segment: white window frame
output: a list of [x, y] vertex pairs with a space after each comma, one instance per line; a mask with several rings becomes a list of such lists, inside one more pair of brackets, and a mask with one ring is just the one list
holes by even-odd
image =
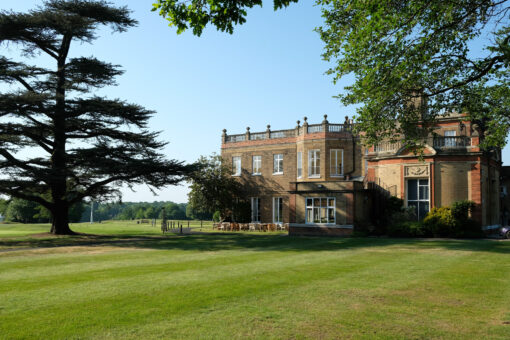
[[283, 223], [283, 198], [281, 197], [273, 197], [273, 223], [279, 223], [279, 224]]
[[258, 197], [251, 197], [251, 222], [259, 223], [261, 222], [260, 207], [260, 198]]
[[[314, 149], [308, 151], [308, 178], [320, 178], [320, 149]], [[318, 173], [314, 173], [316, 172], [311, 170], [318, 170]], [[317, 163], [319, 164], [317, 167]]]
[[232, 176], [240, 176], [241, 174], [241, 157], [239, 156], [233, 156], [232, 159]]
[[303, 171], [302, 156], [302, 152], [298, 152], [297, 155], [297, 178], [302, 178], [303, 176]]
[[279, 175], [283, 174], [283, 154], [273, 154], [273, 175]]
[[[330, 176], [333, 177], [343, 177], [344, 170], [343, 149], [330, 149]], [[339, 151], [341, 154], [341, 165], [339, 170], [338, 168], [338, 155]]]
[[[406, 201], [406, 207], [410, 207], [408, 202], [417, 202], [418, 206], [417, 205], [416, 213], [418, 220], [422, 220], [425, 216], [420, 216], [419, 213], [419, 203], [422, 202], [427, 202], [428, 206], [428, 211], [430, 211], [430, 200], [431, 194], [430, 192], [431, 188], [430, 183], [430, 179], [428, 178], [408, 178], [405, 183], [406, 187], [406, 195], [405, 193]], [[411, 180], [417, 180], [417, 198], [414, 200], [409, 200], [409, 181]], [[423, 187], [426, 185], [420, 185], [420, 180], [426, 180], [428, 181], [426, 186], [428, 187], [427, 194], [427, 199], [420, 199], [420, 186]]]
[[[263, 157], [259, 155], [255, 155], [253, 156], [252, 157], [252, 175], [261, 175], [262, 158]], [[258, 166], [255, 165], [258, 163]], [[257, 170], [259, 171], [256, 171]]]
[[[308, 224], [336, 225], [336, 197], [305, 197], [305, 223]], [[309, 215], [308, 211], [311, 209], [312, 218], [317, 213], [319, 217], [318, 218], [319, 222], [315, 222], [315, 217], [311, 222], [309, 219]], [[326, 222], [322, 222], [322, 215], [323, 209], [325, 209], [326, 217]], [[331, 223], [329, 216], [330, 208], [333, 212], [333, 219]], [[322, 201], [326, 199], [326, 203], [325, 207], [322, 207]], [[315, 204], [318, 199], [320, 204], [317, 207]], [[333, 200], [333, 205], [330, 205], [330, 200]], [[313, 203], [309, 206], [309, 200]]]
[[[445, 140], [444, 143], [445, 147], [455, 147], [457, 143], [456, 136], [456, 130], [445, 130], [444, 132], [444, 136]], [[455, 138], [450, 138], [453, 137]]]

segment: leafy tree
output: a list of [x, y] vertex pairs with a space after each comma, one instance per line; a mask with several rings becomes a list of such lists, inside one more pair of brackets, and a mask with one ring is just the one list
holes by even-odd
[[[200, 36], [203, 30], [208, 23], [212, 24], [219, 30], [224, 32], [233, 33], [233, 26], [237, 24], [242, 24], [246, 22], [247, 9], [256, 6], [262, 6], [262, 0], [211, 0], [207, 1], [201, 0], [157, 0], [153, 5], [153, 11], [157, 11], [159, 15], [167, 19], [171, 26], [176, 26], [178, 34], [191, 27], [195, 35]], [[274, 0], [273, 3], [274, 10], [286, 7], [292, 2], [296, 2], [299, 0]]]
[[145, 217], [144, 209], [143, 208], [139, 208], [136, 213], [135, 216], [136, 219], [144, 219]]
[[242, 197], [241, 193], [242, 189], [240, 183], [231, 176], [231, 170], [222, 163], [221, 156], [214, 154], [208, 157], [201, 156], [198, 161], [199, 169], [191, 174], [190, 179], [190, 191], [188, 195], [189, 204], [193, 210], [199, 213], [208, 213], [212, 214], [219, 210], [222, 219], [231, 216], [236, 197]]
[[6, 220], [9, 221], [15, 222], [30, 223], [37, 222], [37, 215], [39, 211], [37, 203], [21, 199], [14, 198], [9, 204], [6, 210]]
[[156, 213], [153, 207], [149, 207], [145, 210], [144, 215], [144, 217], [147, 219], [152, 219], [156, 217]]
[[[34, 57], [41, 53], [50, 57], [55, 63], [54, 69], [31, 65], [0, 56], [0, 80], [11, 85], [9, 92], [0, 93], [0, 193], [38, 203], [50, 211], [53, 218], [51, 232], [55, 234], [72, 234], [69, 224], [69, 207], [87, 197], [107, 199], [120, 194], [115, 188], [122, 184], [131, 185], [145, 183], [152, 189], [177, 183], [193, 168], [174, 160], [168, 160], [159, 152], [165, 144], [156, 140], [158, 133], [147, 131], [147, 123], [153, 112], [117, 99], [112, 100], [97, 96], [86, 96], [89, 90], [115, 84], [114, 77], [123, 73], [118, 66], [103, 62], [93, 57], [67, 58], [73, 42], [90, 43], [96, 38], [95, 31], [101, 26], [109, 26], [114, 32], [122, 32], [136, 24], [125, 7], [117, 8], [104, 1], [68, 0], [48, 0], [40, 7], [27, 13], [0, 11], [0, 44], [18, 45], [25, 56]], [[50, 198], [42, 197], [49, 192]], [[23, 157], [19, 151], [26, 151]]]
[[[395, 139], [404, 137], [409, 143], [416, 143], [427, 133], [438, 115], [448, 112], [467, 112], [472, 120], [478, 123], [485, 146], [504, 146], [510, 125], [509, 99], [510, 29], [509, 22], [510, 0], [460, 0], [455, 2], [440, 0], [382, 0], [368, 1], [346, 0], [315, 0], [323, 9], [324, 25], [317, 30], [325, 44], [324, 59], [334, 65], [328, 71], [335, 83], [346, 75], [353, 75], [355, 79], [353, 84], [345, 88], [346, 92], [339, 97], [344, 105], [358, 105], [356, 119], [358, 130], [363, 131], [367, 144], [374, 144], [385, 138]], [[199, 35], [209, 22], [222, 31], [233, 32], [233, 25], [245, 23], [246, 9], [262, 3], [262, 1], [194, 0], [188, 1], [158, 0], [153, 9], [169, 20], [171, 26], [176, 26], [179, 33], [190, 27], [195, 35]], [[296, 1], [274, 1], [274, 8], [278, 9]], [[472, 48], [483, 39], [485, 46], [481, 51]]]
[[197, 220], [211, 220], [212, 218], [212, 214], [209, 212], [198, 212], [193, 209], [189, 203], [186, 207], [186, 216], [188, 219]]
[[[508, 133], [509, 105], [509, 76], [510, 50], [509, 1], [475, 0], [446, 1], [440, 0], [389, 0], [367, 1], [339, 0], [318, 0], [319, 4], [323, 5], [324, 27], [317, 29], [326, 45], [323, 57], [335, 65], [329, 71], [336, 81], [349, 73], [355, 76], [354, 84], [346, 88], [347, 93], [339, 96], [344, 104], [365, 104], [357, 109], [358, 128], [366, 133], [367, 140], [372, 144], [383, 138], [391, 138], [397, 131], [411, 142], [428, 132], [427, 125], [418, 125], [419, 121], [431, 122], [439, 115], [445, 112], [468, 112], [475, 121], [493, 120], [495, 124], [480, 124], [483, 133], [494, 137], [486, 140], [486, 145], [503, 146]], [[487, 46], [483, 51], [473, 51], [474, 42], [488, 35]], [[489, 107], [493, 101], [504, 103], [503, 107]], [[481, 104], [488, 110], [479, 112]], [[409, 105], [416, 102], [424, 105]]]
[[177, 220], [182, 220], [186, 219], [186, 214], [185, 209], [181, 206], [175, 203], [169, 203], [165, 205], [165, 207], [166, 215], [168, 219]]
[[[69, 211], [69, 221], [74, 223], [81, 222], [81, 218], [85, 209], [85, 206], [81, 201], [70, 206]], [[37, 213], [33, 217], [34, 221], [41, 222], [48, 222], [52, 220], [51, 212], [40, 204], [36, 204], [36, 208]]]
[[7, 209], [9, 204], [9, 200], [4, 199], [0, 199], [0, 215], [5, 216], [6, 212]]

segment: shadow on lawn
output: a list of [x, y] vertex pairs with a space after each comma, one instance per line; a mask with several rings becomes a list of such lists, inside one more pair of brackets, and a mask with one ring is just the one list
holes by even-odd
[[510, 242], [493, 240], [433, 239], [406, 239], [384, 238], [344, 238], [322, 237], [291, 237], [283, 235], [260, 234], [204, 233], [204, 234], [157, 236], [129, 236], [81, 235], [65, 237], [41, 238], [8, 239], [0, 240], [0, 247], [7, 251], [13, 249], [47, 248], [69, 246], [111, 246], [165, 250], [170, 249], [205, 251], [233, 250], [246, 249], [264, 251], [324, 251], [361, 248], [407, 247], [411, 249], [442, 249], [464, 251], [495, 252], [505, 254], [510, 254]]

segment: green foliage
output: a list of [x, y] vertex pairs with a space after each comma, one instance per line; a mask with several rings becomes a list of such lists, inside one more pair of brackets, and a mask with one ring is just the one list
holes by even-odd
[[[509, 129], [508, 119], [510, 94], [509, 88], [510, 32], [508, 17], [509, 1], [473, 0], [463, 0], [455, 2], [440, 0], [390, 0], [368, 1], [342, 0], [318, 0], [323, 7], [324, 26], [317, 29], [326, 45], [323, 58], [334, 65], [328, 72], [335, 82], [347, 75], [354, 75], [355, 83], [345, 88], [346, 92], [339, 96], [344, 105], [361, 105], [357, 110], [357, 128], [363, 132], [368, 143], [372, 145], [383, 138], [393, 139], [402, 136], [410, 143], [419, 142], [431, 125], [417, 125], [418, 121], [431, 122], [442, 112], [469, 112], [475, 121], [488, 124], [479, 124], [487, 136], [486, 144], [503, 146]], [[486, 39], [486, 47], [481, 51], [472, 52], [472, 42], [482, 38]]]
[[[373, 192], [373, 199], [377, 201], [378, 208], [376, 214], [371, 217], [372, 221], [375, 226], [375, 230], [371, 231], [370, 232], [376, 235], [384, 235], [388, 233], [387, 227], [390, 225], [395, 223], [395, 220], [400, 221], [398, 215], [402, 213], [403, 209], [403, 200], [393, 196], [389, 196], [381, 195], [376, 192]], [[369, 232], [368, 229], [364, 231]]]
[[[169, 21], [169, 25], [177, 27], [177, 33], [181, 33], [190, 27], [195, 35], [200, 36], [208, 23], [214, 25], [218, 30], [232, 34], [234, 29], [234, 25], [239, 25], [246, 22], [247, 9], [257, 6], [262, 6], [262, 0], [207, 0], [209, 1], [197, 0], [186, 1], [184, 0], [157, 0], [153, 5], [152, 11], [157, 11], [159, 15], [165, 18]], [[296, 2], [299, 0], [274, 0], [273, 3], [274, 10], [286, 7], [292, 2]]]
[[[50, 212], [44, 207], [37, 203], [21, 199], [13, 198], [7, 206], [6, 213], [6, 221], [29, 223], [45, 223], [50, 222], [52, 217]], [[72, 205], [69, 210], [69, 222], [80, 222], [82, 214], [84, 210], [84, 205], [80, 202], [79, 202]]]
[[243, 223], [247, 223], [251, 222], [251, 203], [250, 201], [242, 200], [238, 200], [238, 201], [234, 203], [233, 208], [232, 219], [234, 222]]
[[467, 200], [462, 201], [454, 202], [451, 207], [446, 206], [432, 209], [426, 216], [423, 221], [416, 221], [416, 216], [413, 208], [403, 208], [399, 211], [393, 214], [387, 227], [387, 232], [389, 236], [402, 237], [456, 237], [471, 238], [484, 236], [479, 224], [468, 216], [474, 207], [474, 202]]
[[38, 218], [36, 216], [39, 212], [37, 203], [20, 199], [14, 198], [9, 204], [6, 210], [6, 221], [16, 222], [29, 223], [38, 222]]
[[454, 236], [455, 232], [456, 222], [450, 207], [440, 207], [438, 208], [433, 208], [426, 216], [423, 221], [425, 228], [431, 232], [434, 237], [445, 236], [450, 237]]
[[[159, 201], [150, 203], [146, 202], [129, 202], [107, 203], [94, 203], [94, 221], [115, 220], [124, 220], [145, 219], [162, 218], [162, 209], [165, 208], [167, 219], [174, 220], [183, 220], [187, 219], [185, 211], [186, 211], [187, 204]], [[90, 215], [90, 204], [87, 204], [81, 216], [81, 221], [89, 221]]]
[[197, 162], [199, 170], [193, 172], [189, 179], [190, 183], [189, 204], [193, 210], [202, 213], [212, 213], [219, 211], [223, 220], [231, 215], [236, 201], [236, 197], [242, 197], [242, 188], [240, 184], [231, 174], [230, 168], [222, 164], [221, 156], [214, 154], [208, 157], [201, 156]]
[[215, 211], [213, 215], [213, 220], [214, 222], [218, 222], [220, 221], [221, 217], [220, 211]]
[[196, 220], [211, 220], [212, 218], [212, 214], [209, 212], [198, 212], [194, 210], [193, 209], [191, 205], [187, 204], [186, 207], [186, 217], [187, 219]]
[[453, 237], [481, 237], [483, 234], [479, 224], [469, 217], [470, 210], [474, 208], [474, 202], [467, 200], [455, 202], [450, 207], [433, 208], [427, 215], [423, 221], [424, 228], [434, 236]]
[[452, 204], [451, 208], [453, 217], [457, 220], [463, 222], [468, 220], [469, 218], [469, 214], [474, 207], [475, 207], [475, 203], [473, 201], [467, 200], [460, 200], [462, 201], [457, 201]]
[[0, 215], [5, 216], [7, 208], [9, 204], [9, 201], [5, 199], [0, 199]]
[[[40, 7], [26, 13], [0, 10], [0, 44], [16, 48], [26, 57], [16, 61], [0, 56], [0, 81], [7, 84], [0, 96], [0, 193], [38, 203], [51, 212], [53, 224], [51, 231], [56, 234], [71, 234], [68, 224], [70, 207], [87, 197], [105, 199], [119, 197], [118, 186], [144, 184], [157, 189], [180, 182], [194, 167], [175, 160], [168, 160], [161, 152], [166, 143], [158, 141], [158, 133], [147, 130], [147, 123], [154, 112], [138, 105], [91, 95], [89, 91], [115, 84], [115, 77], [123, 73], [120, 66], [100, 61], [93, 57], [70, 57], [73, 43], [92, 43], [97, 37], [96, 32], [104, 25], [119, 33], [137, 24], [136, 20], [130, 19], [130, 11], [124, 7], [115, 7], [106, 1], [92, 0], [46, 0]], [[25, 62], [32, 58], [41, 65], [30, 65]], [[50, 62], [43, 61], [39, 54], [43, 54]]]

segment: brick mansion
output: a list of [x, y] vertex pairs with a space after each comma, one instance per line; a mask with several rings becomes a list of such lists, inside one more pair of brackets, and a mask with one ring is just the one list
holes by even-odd
[[434, 127], [434, 131], [425, 141], [424, 149], [421, 158], [400, 143], [384, 142], [374, 146], [365, 147], [358, 136], [352, 132], [352, 121], [347, 120], [342, 124], [329, 123], [326, 115], [320, 124], [309, 124], [306, 117], [292, 129], [272, 131], [268, 124], [266, 132], [251, 132], [248, 127], [245, 133], [231, 135], [223, 130], [221, 152], [224, 162], [232, 167], [232, 175], [242, 182], [251, 203], [251, 222], [272, 223], [289, 223], [289, 233], [298, 235], [322, 233], [336, 235], [349, 235], [358, 224], [370, 224], [375, 198], [372, 194], [374, 187], [403, 200], [405, 206], [414, 208], [417, 217], [421, 220], [431, 208], [450, 205], [456, 201], [469, 199], [476, 204], [471, 216], [486, 228], [508, 222], [506, 187], [507, 179], [501, 176], [509, 172], [502, 166], [500, 150], [484, 151], [479, 148], [480, 140], [478, 127], [459, 114], [441, 117]]

